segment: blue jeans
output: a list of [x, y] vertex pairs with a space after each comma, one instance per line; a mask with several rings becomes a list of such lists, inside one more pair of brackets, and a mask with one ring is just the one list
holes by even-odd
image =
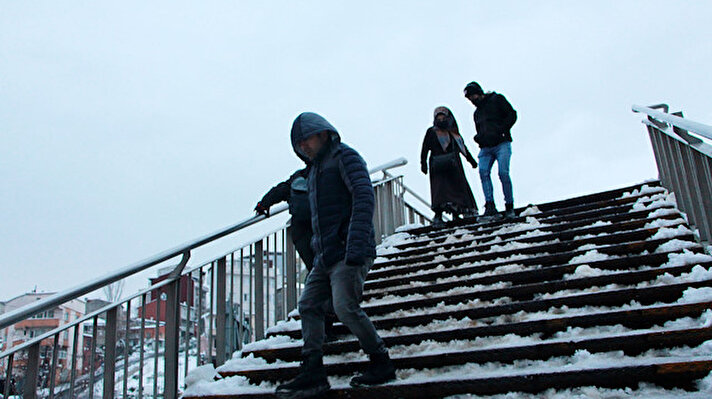
[[496, 160], [498, 164], [498, 172], [504, 193], [505, 203], [513, 204], [513, 192], [511, 179], [509, 174], [510, 160], [512, 152], [511, 147], [511, 142], [505, 142], [493, 147], [487, 147], [481, 148], [478, 156], [479, 162], [479, 171], [486, 202], [494, 202], [493, 188], [491, 177], [491, 171]]
[[316, 354], [323, 355], [322, 349], [325, 335], [324, 326], [325, 312], [329, 310], [329, 299], [333, 297], [333, 306], [336, 314], [340, 321], [349, 328], [358, 339], [365, 353], [371, 355], [386, 352], [385, 344], [378, 334], [373, 324], [360, 306], [365, 279], [368, 272], [373, 263], [373, 259], [368, 259], [363, 266], [347, 266], [343, 260], [327, 269], [317, 263], [307, 277], [305, 288], [300, 298], [298, 306], [302, 324], [302, 333], [304, 344], [301, 353], [305, 356]]

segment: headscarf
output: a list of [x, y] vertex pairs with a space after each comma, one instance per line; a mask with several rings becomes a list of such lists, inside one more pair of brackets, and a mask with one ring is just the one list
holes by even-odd
[[[435, 108], [434, 113], [433, 128], [444, 151], [447, 151], [448, 146], [450, 145], [451, 139], [454, 139], [457, 144], [459, 151], [464, 155], [466, 155], [464, 141], [460, 135], [457, 123], [452, 113], [447, 107], [441, 106]], [[443, 128], [437, 126], [436, 123], [438, 114], [444, 114], [447, 122], [447, 126]]]

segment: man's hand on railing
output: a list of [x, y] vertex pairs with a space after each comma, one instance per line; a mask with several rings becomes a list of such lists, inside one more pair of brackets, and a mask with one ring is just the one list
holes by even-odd
[[427, 164], [423, 163], [421, 165], [421, 169], [422, 173], [426, 174], [427, 176], [428, 169]]
[[258, 215], [264, 215], [265, 217], [269, 217], [269, 206], [265, 206], [260, 202], [259, 201], [254, 209], [255, 211]]

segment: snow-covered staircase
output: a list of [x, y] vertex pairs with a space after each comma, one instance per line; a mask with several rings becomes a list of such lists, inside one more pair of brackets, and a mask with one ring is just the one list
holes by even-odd
[[[355, 339], [341, 323], [335, 326], [341, 339], [325, 344], [325, 362], [332, 386], [329, 398], [431, 398], [523, 392], [536, 393], [550, 390], [566, 397], [595, 391], [618, 398], [616, 389], [628, 389], [625, 395], [682, 395], [709, 397], [712, 388], [712, 309], [712, 257], [706, 254], [668, 194], [655, 182], [516, 210], [518, 219], [480, 223], [464, 220], [450, 223], [444, 228], [421, 227], [403, 231], [385, 239], [365, 286], [363, 306], [386, 342], [398, 372], [398, 381], [377, 387], [353, 389], [347, 385], [350, 378], [369, 364]], [[218, 370], [221, 379], [214, 382], [210, 372], [195, 373], [184, 397], [237, 398], [271, 398], [277, 383], [294, 377], [298, 373], [301, 346], [299, 318], [295, 317], [269, 330], [267, 339], [248, 345]]]

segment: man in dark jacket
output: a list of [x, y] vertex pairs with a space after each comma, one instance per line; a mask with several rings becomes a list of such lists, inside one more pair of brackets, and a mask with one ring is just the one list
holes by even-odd
[[481, 148], [479, 155], [479, 171], [485, 197], [485, 212], [483, 216], [492, 217], [497, 215], [494, 199], [492, 182], [490, 176], [494, 161], [498, 162], [498, 172], [505, 198], [505, 217], [514, 217], [513, 194], [512, 184], [509, 172], [512, 139], [510, 131], [517, 118], [517, 113], [503, 95], [493, 92], [485, 93], [477, 82], [470, 82], [464, 89], [465, 97], [475, 105], [474, 119], [476, 128], [476, 135], [474, 139]]
[[330, 389], [323, 363], [324, 317], [330, 294], [333, 299], [333, 305], [338, 317], [358, 339], [363, 350], [370, 357], [370, 366], [366, 372], [351, 379], [352, 386], [373, 385], [395, 379], [395, 371], [383, 342], [372, 323], [360, 306], [364, 281], [376, 255], [375, 248], [373, 217], [375, 202], [373, 187], [364, 161], [356, 151], [341, 142], [338, 132], [328, 121], [319, 115], [307, 112], [300, 115], [294, 121], [291, 133], [292, 145], [296, 153], [307, 157], [313, 162], [307, 179], [313, 233], [312, 246], [315, 254], [314, 267], [308, 277], [299, 304], [304, 344], [302, 350], [302, 363], [300, 373], [294, 380], [277, 387], [277, 395], [283, 398], [304, 398], [320, 395]]

